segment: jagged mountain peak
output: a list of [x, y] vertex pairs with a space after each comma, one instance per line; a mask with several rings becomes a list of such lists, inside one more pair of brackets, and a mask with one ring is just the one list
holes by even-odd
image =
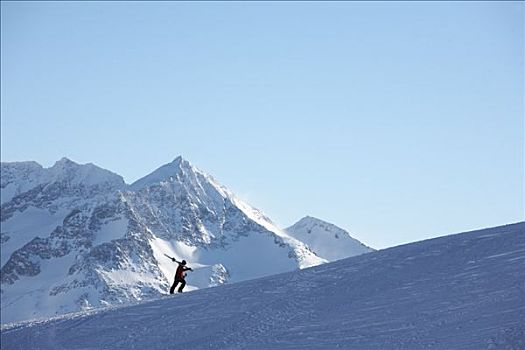
[[319, 232], [327, 233], [342, 232], [346, 235], [350, 236], [350, 234], [345, 230], [335, 225], [328, 222], [312, 216], [307, 215], [285, 230], [289, 230], [293, 229], [295, 230], [302, 229], [312, 230], [315, 226], [323, 229]]
[[170, 164], [179, 164], [179, 165], [183, 163], [189, 163], [186, 159], [181, 156], [183, 155], [180, 155], [176, 157]]
[[85, 186], [89, 186], [102, 185], [117, 189], [124, 189], [126, 185], [122, 177], [119, 175], [96, 165], [92, 163], [80, 164], [66, 157], [64, 157], [55, 162], [53, 166], [46, 168], [34, 161], [12, 162], [1, 162], [1, 186], [4, 191], [8, 185], [12, 184], [18, 188], [10, 188], [6, 193], [2, 193], [2, 203], [10, 199], [15, 195], [31, 189], [40, 184], [48, 184], [58, 182], [66, 181], [71, 184], [81, 184]]
[[211, 177], [195, 167], [188, 161], [181, 156], [177, 156], [172, 162], [162, 165], [151, 173], [134, 182], [130, 185], [130, 189], [134, 191], [139, 191], [143, 189], [162, 182], [177, 180], [178, 181], [182, 181], [183, 179], [194, 178], [199, 175], [203, 177], [207, 180], [211, 179]]
[[130, 190], [134, 192], [139, 192], [145, 189], [153, 195], [164, 197], [169, 193], [170, 195], [184, 193], [183, 197], [192, 203], [190, 206], [215, 213], [222, 211], [226, 202], [239, 209], [252, 220], [269, 230], [284, 235], [284, 233], [273, 224], [263, 213], [249, 205], [240, 199], [232, 192], [217, 181], [210, 175], [194, 166], [188, 161], [181, 156], [177, 156], [172, 162], [165, 164], [158, 168], [148, 175], [138, 180], [129, 186]]
[[79, 164], [66, 157], [62, 157], [60, 160], [56, 161], [53, 167], [63, 167], [79, 165]]
[[84, 184], [82, 185], [91, 186], [101, 184], [110, 184], [114, 187], [120, 189], [126, 186], [123, 178], [119, 175], [96, 165], [92, 163], [82, 164], [77, 163], [66, 157], [63, 157], [51, 167], [47, 169], [50, 182], [66, 180], [71, 183]]
[[[196, 270], [188, 288], [202, 288], [219, 283], [234, 282], [312, 266], [327, 262], [324, 256], [313, 251], [306, 244], [283, 231], [259, 210], [246, 203], [212, 177], [194, 166], [183, 157], [179, 156], [131, 185], [126, 185], [121, 177], [93, 164], [79, 164], [67, 158], [62, 158], [51, 167], [31, 174], [31, 180], [19, 179], [2, 189], [2, 200], [6, 199], [2, 206], [2, 277], [3, 300], [15, 300], [9, 309], [2, 307], [3, 319], [6, 314], [12, 319], [66, 312], [85, 307], [92, 307], [135, 300], [162, 294], [172, 281], [174, 267], [165, 254], [189, 261]], [[38, 281], [39, 292], [28, 299], [20, 299], [17, 293], [28, 281]], [[57, 278], [47, 278], [51, 270]], [[38, 305], [50, 305], [42, 308]]]
[[40, 164], [34, 161], [24, 161], [20, 162], [1, 162], [1, 178], [2, 188], [15, 179], [26, 178], [37, 172], [41, 172], [45, 169]]
[[23, 162], [4, 162], [0, 163], [0, 201], [2, 204], [9, 201], [15, 196], [32, 188], [38, 185], [42, 180], [46, 171], [39, 163], [32, 161], [25, 161]]
[[306, 216], [300, 219], [295, 225], [301, 225], [314, 224], [318, 223], [329, 224], [329, 223], [325, 221], [309, 215], [306, 215]]
[[1, 162], [1, 164], [2, 168], [6, 167], [13, 168], [38, 168], [42, 169], [43, 167], [38, 162], [34, 161], [16, 161], [14, 162]]

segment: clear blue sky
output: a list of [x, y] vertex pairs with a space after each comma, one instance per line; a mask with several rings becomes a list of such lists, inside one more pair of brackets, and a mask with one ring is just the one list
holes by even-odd
[[91, 162], [122, 175], [129, 184], [180, 155], [211, 175], [285, 227], [307, 214], [335, 223], [373, 247], [380, 248], [429, 237], [524, 220], [524, 2], [328, 2], [24, 2], [1, 2], [1, 161], [35, 160], [48, 167], [64, 155], [79, 163]]

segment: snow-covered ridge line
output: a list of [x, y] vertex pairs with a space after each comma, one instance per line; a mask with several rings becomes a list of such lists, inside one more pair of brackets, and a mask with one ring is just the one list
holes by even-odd
[[63, 182], [73, 186], [98, 187], [103, 188], [107, 191], [126, 190], [127, 186], [121, 176], [90, 163], [86, 164], [78, 164], [64, 157], [58, 161], [51, 167], [45, 168], [38, 163], [33, 161], [21, 162], [3, 162], [0, 164], [1, 170], [0, 195], [2, 204], [7, 203], [17, 196], [37, 187], [56, 182]]
[[[186, 291], [256, 278], [317, 265], [329, 261], [318, 247], [313, 247], [283, 231], [259, 210], [242, 201], [231, 191], [180, 156], [130, 185], [126, 185], [121, 176], [91, 164], [80, 165], [65, 158], [46, 170], [36, 163], [2, 163], [2, 200], [6, 189], [11, 193], [1, 207], [2, 303], [1, 309], [2, 323], [44, 317], [76, 311], [140, 301], [166, 294], [172, 282], [175, 265], [165, 254], [190, 263], [194, 270], [189, 277]], [[364, 253], [349, 251], [345, 256]]]
[[242, 200], [231, 191], [217, 181], [210, 175], [194, 166], [186, 160], [179, 156], [173, 162], [163, 165], [148, 175], [134, 182], [130, 187], [132, 190], [139, 191], [154, 185], [168, 181], [174, 177], [183, 177], [185, 173], [191, 173], [195, 174], [195, 178], [194, 185], [204, 193], [206, 193], [204, 184], [209, 184], [224, 199], [230, 201], [244, 213], [247, 217], [263, 227], [277, 236], [286, 244], [290, 245], [300, 252], [297, 256], [300, 268], [314, 266], [329, 261], [321, 257], [316, 257], [314, 252], [310, 255], [311, 250], [302, 242], [291, 236], [274, 224], [263, 212], [258, 209], [254, 208]]
[[350, 233], [332, 224], [310, 216], [306, 216], [293, 225], [283, 230], [291, 236], [307, 245], [319, 255], [330, 261], [341, 259], [349, 256], [361, 254], [374, 251], [373, 249], [365, 245], [351, 236]]

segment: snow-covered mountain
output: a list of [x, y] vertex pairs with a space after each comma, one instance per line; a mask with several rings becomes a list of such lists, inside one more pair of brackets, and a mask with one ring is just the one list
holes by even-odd
[[517, 224], [447, 236], [388, 249], [306, 269], [239, 283], [206, 289], [131, 306], [73, 314], [46, 321], [4, 325], [1, 334], [2, 348], [11, 349], [165, 349], [167, 345], [177, 348], [192, 349], [387, 349], [525, 349], [525, 222]]
[[[77, 191], [76, 195], [80, 197], [90, 195], [94, 192], [112, 192], [115, 190], [124, 189], [126, 186], [122, 177], [107, 170], [98, 167], [92, 164], [80, 165], [66, 158], [62, 158], [49, 168], [44, 168], [39, 164], [35, 162], [17, 162], [1, 163], [1, 180], [0, 184], [1, 192], [1, 203], [3, 204], [13, 200], [14, 198], [31, 190], [33, 195], [39, 191], [47, 191], [48, 196], [52, 190], [53, 200], [72, 193], [72, 191]], [[55, 187], [50, 188], [45, 186], [51, 184]]]
[[163, 166], [131, 185], [127, 185], [120, 176], [91, 164], [81, 165], [64, 158], [50, 168], [45, 168], [34, 162], [2, 163], [1, 252], [1, 314], [3, 323], [37, 317], [46, 317], [73, 311], [140, 300], [165, 294], [169, 289], [176, 266], [165, 254], [181, 260], [185, 259], [195, 271], [189, 275], [187, 290], [250, 279], [321, 264], [329, 260], [313, 251], [304, 243], [279, 228], [261, 212], [242, 201], [208, 175], [193, 166], [179, 156], [172, 162]]
[[77, 210], [84, 210], [113, 199], [118, 191], [125, 189], [126, 185], [120, 176], [103, 169], [99, 168], [92, 164], [80, 165], [64, 158], [53, 166], [46, 169], [34, 162], [6, 163], [1, 163], [1, 196], [2, 200], [1, 213], [1, 250], [2, 282], [8, 277], [4, 269], [5, 265], [15, 252], [37, 237], [42, 239], [49, 238], [54, 231], [59, 226]]
[[310, 216], [306, 216], [293, 225], [285, 229], [289, 235], [306, 244], [313, 252], [329, 261], [333, 261], [370, 252], [374, 251], [372, 248], [368, 247], [353, 237], [346, 231], [334, 225], [319, 219]]

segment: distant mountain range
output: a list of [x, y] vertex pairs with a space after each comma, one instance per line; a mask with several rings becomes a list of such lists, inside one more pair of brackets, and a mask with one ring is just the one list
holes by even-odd
[[333, 225], [311, 217], [304, 218], [286, 230], [282, 230], [260, 211], [243, 202], [229, 190], [179, 156], [172, 162], [164, 165], [131, 185], [126, 184], [121, 176], [91, 164], [80, 165], [64, 157], [48, 169], [35, 162], [1, 163], [1, 309], [2, 323], [49, 316], [134, 301], [166, 294], [172, 281], [176, 266], [165, 254], [187, 262], [195, 271], [189, 275], [187, 290], [241, 281], [321, 264], [326, 262], [373, 251], [351, 237], [349, 233]]

